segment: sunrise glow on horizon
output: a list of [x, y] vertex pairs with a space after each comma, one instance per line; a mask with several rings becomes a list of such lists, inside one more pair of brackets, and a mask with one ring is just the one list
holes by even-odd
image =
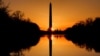
[[52, 8], [53, 6], [52, 11], [53, 9], [52, 13], [53, 25], [53, 30], [55, 29], [59, 29], [63, 30], [67, 28], [68, 27], [70, 27], [76, 23], [82, 20], [86, 20], [87, 18], [91, 18], [100, 17], [100, 0], [4, 0], [5, 4], [8, 4], [9, 2], [9, 9], [12, 11], [20, 10], [20, 11], [24, 12], [25, 16], [25, 18], [30, 18], [30, 20], [38, 25], [39, 25], [40, 29], [45, 30], [49, 29], [48, 28], [49, 22], [48, 24], [49, 20], [49, 3], [52, 2]]

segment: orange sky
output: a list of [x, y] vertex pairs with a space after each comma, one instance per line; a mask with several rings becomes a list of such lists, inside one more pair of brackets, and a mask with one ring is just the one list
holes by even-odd
[[6, 4], [9, 3], [10, 5], [9, 4], [9, 9], [13, 11], [19, 10], [25, 13], [25, 17], [28, 18], [30, 18], [31, 21], [34, 22], [39, 25], [40, 28], [44, 30], [47, 30], [48, 26], [49, 12], [49, 5], [50, 1], [52, 2], [53, 10], [53, 28], [56, 29], [62, 29], [62, 30], [66, 28], [71, 26], [77, 22], [81, 20], [84, 20], [90, 17], [93, 18], [97, 17], [98, 16], [99, 18], [100, 14], [100, 0], [4, 0]]

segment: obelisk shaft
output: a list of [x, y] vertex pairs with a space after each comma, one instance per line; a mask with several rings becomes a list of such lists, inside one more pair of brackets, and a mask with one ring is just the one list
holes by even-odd
[[52, 25], [52, 4], [50, 2], [49, 9], [49, 56], [52, 56], [52, 40], [51, 37], [52, 39], [51, 33], [52, 35], [52, 29], [51, 31]]
[[52, 26], [52, 4], [50, 2], [49, 11], [49, 27], [51, 30]]

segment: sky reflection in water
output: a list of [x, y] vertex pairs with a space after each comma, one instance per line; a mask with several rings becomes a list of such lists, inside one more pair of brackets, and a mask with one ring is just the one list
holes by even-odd
[[[100, 56], [100, 53], [96, 53], [94, 50], [90, 51], [88, 51], [84, 48], [78, 48], [80, 47], [72, 43], [73, 42], [68, 40], [63, 36], [65, 35], [52, 35], [51, 39], [52, 37], [52, 56]], [[25, 55], [23, 56], [49, 56], [49, 40], [47, 35], [46, 35], [42, 37], [41, 37], [39, 42], [36, 46], [32, 46], [29, 50], [24, 50], [21, 52]]]

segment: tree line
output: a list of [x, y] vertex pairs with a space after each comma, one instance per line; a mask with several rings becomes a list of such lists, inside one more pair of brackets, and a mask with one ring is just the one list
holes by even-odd
[[91, 18], [89, 18], [85, 21], [81, 21], [72, 26], [73, 27], [68, 28], [65, 30], [66, 38], [70, 40], [74, 43], [82, 48], [84, 47], [88, 50], [92, 50], [93, 48], [96, 52], [100, 52], [100, 44], [99, 46], [100, 40], [100, 17], [96, 17], [94, 20]]

